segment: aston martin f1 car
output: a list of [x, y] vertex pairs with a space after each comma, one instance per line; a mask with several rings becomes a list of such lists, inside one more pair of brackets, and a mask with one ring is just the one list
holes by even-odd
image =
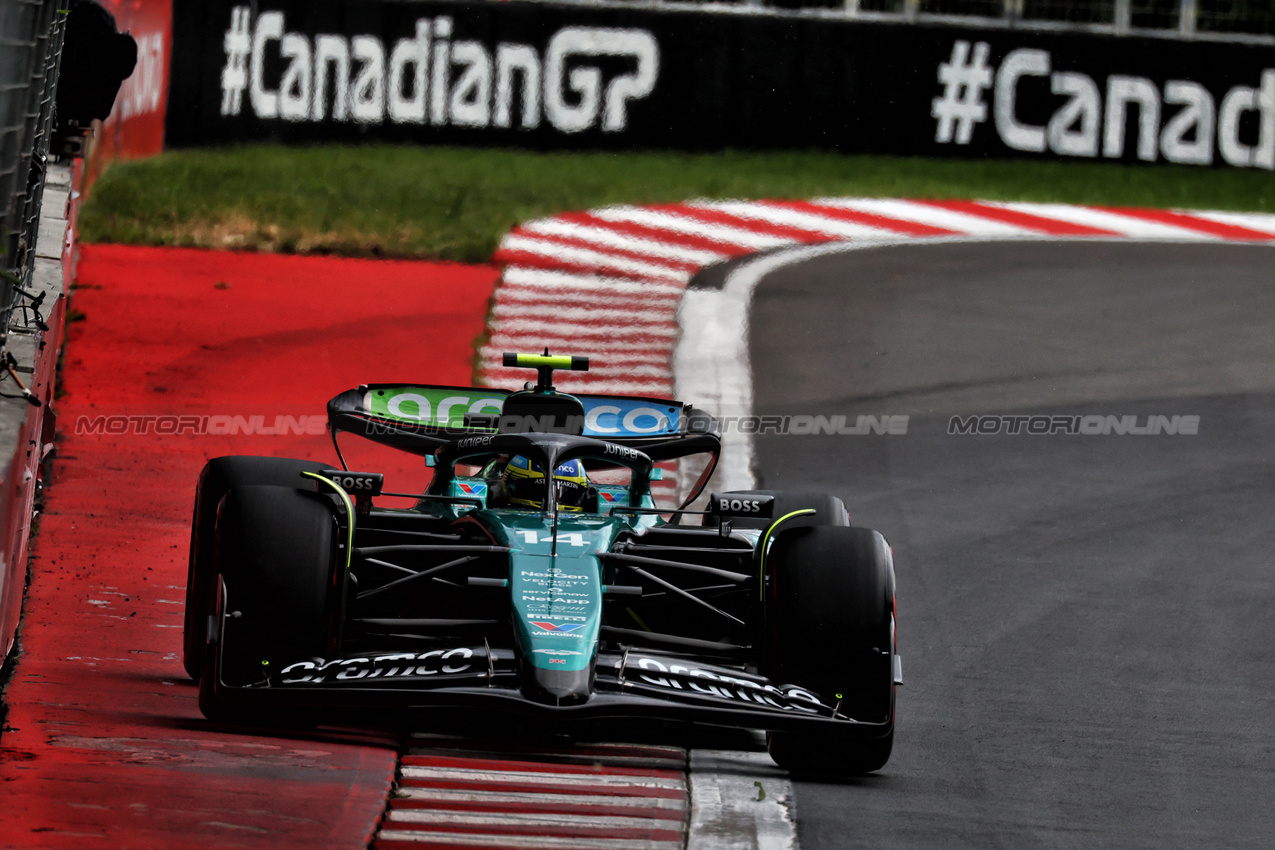
[[[700, 500], [721, 451], [720, 425], [711, 415], [672, 400], [563, 393], [551, 386], [554, 370], [588, 368], [587, 358], [549, 355], [506, 354], [505, 365], [537, 369], [538, 382], [519, 391], [426, 385], [364, 385], [328, 402], [329, 427], [340, 465], [267, 457], [216, 457], [202, 471], [196, 490], [185, 613], [184, 665], [198, 683], [203, 714], [222, 722], [276, 722], [356, 712], [375, 720], [383, 712], [503, 712], [568, 729], [645, 720], [766, 730], [770, 754], [782, 766], [809, 772], [864, 773], [884, 766], [892, 749], [896, 686], [902, 682], [895, 637], [895, 581], [891, 550], [878, 532], [851, 525], [842, 500], [822, 493], [762, 490], [713, 493]], [[422, 456], [433, 475], [423, 494], [390, 494], [380, 473], [349, 470], [337, 436], [350, 433]], [[680, 462], [681, 493], [671, 504], [656, 504], [664, 471]], [[415, 499], [405, 509], [383, 506], [390, 495]]]

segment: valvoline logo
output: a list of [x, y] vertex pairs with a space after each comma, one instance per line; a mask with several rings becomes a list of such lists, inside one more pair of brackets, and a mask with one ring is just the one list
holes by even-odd
[[564, 633], [573, 631], [583, 627], [583, 624], [556, 624], [549, 622], [542, 622], [532, 621], [532, 625], [549, 632], [560, 632]]
[[460, 482], [459, 485], [461, 491], [468, 495], [483, 495], [486, 491], [487, 485], [482, 483], [474, 484]]

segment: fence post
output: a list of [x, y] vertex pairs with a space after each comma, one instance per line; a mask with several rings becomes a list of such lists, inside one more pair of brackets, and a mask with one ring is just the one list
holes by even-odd
[[1197, 5], [1196, 0], [1180, 0], [1179, 25], [1179, 33], [1184, 37], [1190, 37], [1194, 35], [1196, 31]]
[[1130, 0], [1115, 0], [1113, 25], [1115, 33], [1119, 35], [1123, 35], [1128, 34], [1131, 23], [1131, 4]]
[[7, 340], [9, 320], [17, 295], [13, 285], [27, 286], [33, 267], [32, 247], [35, 243], [47, 157], [66, 5], [66, 0], [6, 0], [5, 12], [0, 15], [0, 41], [6, 45], [0, 53], [0, 267], [5, 273], [0, 280], [0, 352]]

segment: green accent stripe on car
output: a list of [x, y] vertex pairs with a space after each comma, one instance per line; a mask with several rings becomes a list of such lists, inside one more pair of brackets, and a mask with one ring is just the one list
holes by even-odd
[[801, 509], [784, 515], [771, 524], [762, 536], [758, 551], [760, 564], [758, 571], [759, 579], [759, 600], [764, 599], [764, 560], [770, 539], [777, 527], [786, 521], [797, 516], [812, 515], [818, 513], [813, 509]]
[[313, 472], [303, 471], [302, 475], [316, 480], [334, 489], [344, 504], [348, 520], [348, 533], [345, 569], [348, 575], [351, 567], [355, 526], [355, 512], [353, 503], [348, 494], [340, 485], [328, 478]]

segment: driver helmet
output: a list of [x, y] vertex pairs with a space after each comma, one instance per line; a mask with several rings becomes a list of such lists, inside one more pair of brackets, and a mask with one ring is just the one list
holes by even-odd
[[[540, 510], [544, 508], [545, 474], [541, 463], [520, 455], [516, 455], [507, 462], [502, 478], [504, 495], [511, 507]], [[560, 510], [579, 512], [583, 510], [588, 495], [589, 481], [582, 462], [576, 459], [559, 464], [553, 472], [553, 485], [556, 489], [556, 501]]]

